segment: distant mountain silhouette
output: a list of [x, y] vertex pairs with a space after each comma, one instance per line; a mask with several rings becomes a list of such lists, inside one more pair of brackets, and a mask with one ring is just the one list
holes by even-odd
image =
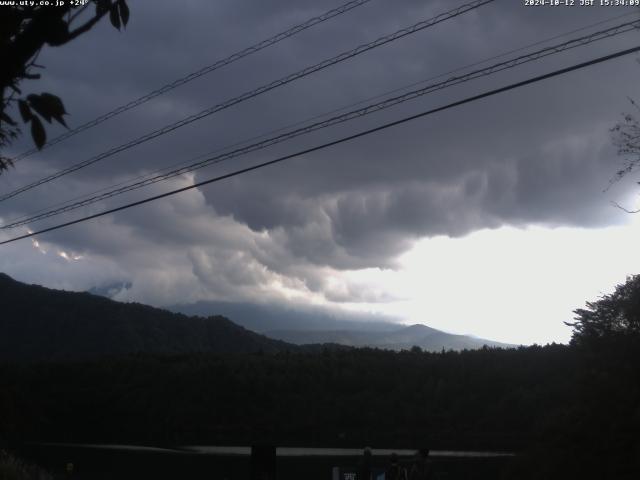
[[359, 347], [374, 347], [395, 350], [409, 349], [415, 345], [427, 351], [476, 349], [484, 346], [509, 348], [515, 346], [470, 336], [451, 334], [419, 324], [408, 326], [400, 324], [396, 318], [355, 313], [333, 314], [319, 308], [289, 309], [274, 305], [247, 304], [224, 302], [199, 302], [189, 305], [179, 305], [168, 308], [174, 311], [190, 314], [206, 315], [214, 312], [229, 316], [238, 324], [272, 338], [299, 345], [332, 343], [341, 345]]
[[405, 327], [396, 326], [395, 330], [388, 332], [356, 330], [336, 330], [316, 331], [294, 330], [278, 330], [265, 332], [266, 335], [272, 338], [295, 344], [324, 343], [333, 343], [341, 345], [357, 347], [371, 347], [395, 350], [408, 350], [415, 346], [427, 351], [477, 349], [483, 346], [509, 348], [515, 346], [465, 335], [454, 335], [434, 329], [424, 325], [417, 324]]
[[251, 332], [221, 316], [193, 317], [135, 303], [122, 303], [88, 293], [67, 292], [21, 283], [0, 272], [0, 360], [53, 360], [82, 359], [103, 356], [114, 356], [139, 352], [154, 353], [189, 353], [198, 352], [229, 353], [274, 352], [293, 349], [298, 347]]
[[236, 323], [253, 331], [265, 334], [270, 331], [289, 330], [319, 331], [334, 330], [356, 330], [390, 332], [398, 329], [400, 319], [389, 316], [350, 312], [339, 312], [331, 311], [325, 308], [313, 306], [284, 306], [276, 304], [265, 304], [216, 301], [201, 301], [191, 304], [176, 305], [167, 307], [169, 310], [189, 315], [207, 316], [215, 313], [232, 319]]

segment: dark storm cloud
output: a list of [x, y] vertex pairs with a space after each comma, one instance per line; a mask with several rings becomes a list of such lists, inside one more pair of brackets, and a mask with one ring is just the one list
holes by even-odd
[[[356, 141], [170, 199], [47, 236], [43, 241], [108, 263], [114, 277], [139, 280], [126, 295], [162, 303], [213, 297], [240, 299], [268, 294], [273, 285], [322, 295], [330, 301], [372, 301], [385, 297], [360, 285], [331, 286], [331, 272], [372, 267], [393, 267], [395, 259], [421, 237], [439, 235], [461, 236], [478, 229], [531, 224], [599, 227], [622, 221], [622, 216], [607, 201], [622, 190], [601, 194], [617, 165], [608, 130], [628, 104], [625, 96], [638, 94], [635, 80], [640, 71], [630, 57], [459, 108]], [[498, 0], [494, 4], [331, 68], [114, 157], [1, 205], [2, 220], [165, 166], [292, 123], [611, 16], [624, 10], [592, 8], [525, 8], [522, 3]], [[202, 66], [337, 5], [339, 1], [192, 1], [184, 2], [132, 2], [132, 20], [126, 32], [119, 33], [105, 22], [70, 46], [44, 51], [39, 62], [47, 66], [43, 80], [29, 88], [57, 93], [66, 101], [70, 125], [77, 125]], [[22, 163], [0, 179], [0, 189], [9, 190], [318, 61], [453, 7], [452, 2], [376, 1], [170, 93]], [[322, 132], [195, 174], [195, 182], [251, 162], [262, 161], [489, 89], [624, 47], [637, 37], [627, 37], [555, 57], [534, 65], [447, 90], [381, 114]], [[132, 195], [107, 202], [113, 206], [140, 196]], [[147, 192], [163, 192], [168, 186], [159, 184]], [[21, 266], [26, 276], [33, 264]]]

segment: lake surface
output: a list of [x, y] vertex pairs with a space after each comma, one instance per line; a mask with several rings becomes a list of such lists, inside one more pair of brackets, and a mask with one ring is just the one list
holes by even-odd
[[[251, 447], [245, 446], [181, 446], [170, 448], [128, 445], [50, 443], [27, 444], [19, 449], [19, 454], [48, 469], [58, 478], [73, 478], [79, 480], [105, 480], [151, 478], [160, 480], [169, 479], [195, 480], [201, 478], [213, 479], [246, 480], [250, 478]], [[312, 480], [330, 480], [333, 467], [355, 467], [361, 461], [363, 450], [352, 448], [325, 448], [279, 447], [276, 451], [276, 466], [279, 480], [299, 479]], [[499, 478], [501, 472], [514, 455], [506, 452], [453, 451], [432, 451], [431, 455], [438, 478], [450, 480], [467, 479]], [[387, 468], [391, 452], [399, 455], [401, 462], [410, 463], [416, 450], [375, 448], [372, 452], [372, 465], [382, 469]], [[70, 477], [63, 473], [68, 462], [74, 463], [74, 474]]]

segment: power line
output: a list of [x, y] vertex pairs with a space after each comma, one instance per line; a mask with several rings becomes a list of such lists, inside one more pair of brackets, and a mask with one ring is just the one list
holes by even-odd
[[1, 196], [0, 201], [4, 201], [19, 194], [78, 170], [121, 152], [204, 118], [220, 111], [277, 88], [378, 47], [435, 25], [473, 10], [495, 0], [476, 0], [469, 3], [397, 31], [362, 45], [299, 71], [257, 88], [169, 125], [83, 161]]
[[391, 98], [321, 121], [267, 139], [238, 149], [159, 174], [101, 193], [104, 189], [88, 198], [40, 213], [26, 216], [10, 221], [0, 229], [14, 228], [58, 215], [131, 191], [179, 176], [213, 164], [218, 163], [269, 147], [282, 142], [322, 129], [342, 123], [383, 110], [433, 92], [512, 68], [581, 46], [586, 45], [640, 28], [640, 20], [631, 21], [536, 51], [458, 76], [452, 77], [444, 81]]
[[92, 215], [84, 217], [6, 240], [0, 242], [2, 245], [56, 230], [131, 208], [209, 184], [233, 177], [285, 161], [300, 156], [318, 151], [362, 137], [433, 114], [492, 96], [574, 71], [640, 51], [640, 46], [631, 48], [558, 70], [473, 96], [439, 107], [391, 122], [323, 144], [265, 162], [241, 169], [184, 187], [167, 192]]
[[[240, 141], [234, 143], [194, 157], [188, 161], [180, 161], [158, 170], [140, 175], [102, 188], [96, 191], [80, 195], [57, 203], [51, 206], [37, 210], [30, 214], [26, 214], [11, 220], [0, 229], [12, 228], [20, 225], [11, 225], [12, 224], [27, 219], [23, 224], [32, 223], [40, 219], [37, 215], [43, 212], [48, 212], [52, 208], [70, 204], [72, 202], [83, 199], [92, 200], [96, 194], [124, 185], [128, 182], [150, 178], [179, 166], [187, 165], [191, 162], [204, 158], [213, 154], [227, 150], [286, 130], [348, 109], [417, 86], [442, 77], [463, 71], [468, 69], [511, 54], [520, 52], [578, 32], [584, 31], [594, 27], [636, 14], [638, 12], [627, 12], [566, 32], [520, 47], [475, 62], [389, 91], [319, 114]], [[55, 211], [55, 214], [64, 212]], [[88, 205], [95, 202], [91, 201]]]
[[[569, 31], [492, 56], [409, 84], [336, 108], [332, 110], [311, 116], [280, 127], [224, 146], [194, 157], [187, 161], [180, 161], [158, 170], [136, 176], [99, 189], [90, 193], [85, 193], [57, 203], [51, 206], [39, 209], [30, 214], [22, 215], [9, 221], [11, 223], [31, 218], [35, 215], [47, 211], [51, 208], [69, 204], [80, 199], [84, 199], [120, 186], [132, 181], [149, 178], [172, 169], [178, 166], [186, 165], [190, 162], [257, 140], [318, 119], [323, 118], [359, 105], [394, 94], [439, 78], [454, 74], [505, 56], [523, 51], [533, 47], [547, 43], [551, 41], [626, 17], [637, 14], [637, 12], [627, 12]], [[8, 228], [9, 224], [5, 226], [0, 228]]]
[[576, 47], [584, 45], [630, 31], [640, 26], [640, 21], [630, 22], [553, 46], [525, 55], [456, 77], [452, 77], [446, 81], [417, 90], [320, 122], [239, 149], [158, 175], [136, 182], [56, 209], [50, 210], [45, 213], [22, 217], [11, 221], [0, 228], [5, 229], [17, 227], [73, 210], [118, 195], [169, 179], [207, 166], [213, 163], [219, 163], [296, 137], [305, 134], [362, 116], [379, 111], [428, 93], [488, 75]]
[[351, 0], [345, 4], [321, 14], [278, 34], [226, 57], [163, 86], [149, 93], [116, 108], [94, 119], [64, 133], [52, 139], [45, 144], [42, 149], [33, 148], [22, 153], [13, 159], [14, 163], [42, 150], [43, 149], [61, 142], [79, 133], [94, 127], [107, 120], [147, 102], [176, 88], [250, 55], [258, 52], [281, 41], [328, 20], [343, 14], [372, 0]]

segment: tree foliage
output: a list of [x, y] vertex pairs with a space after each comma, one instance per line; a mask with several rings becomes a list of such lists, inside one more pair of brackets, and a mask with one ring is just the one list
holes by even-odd
[[[640, 106], [631, 98], [628, 99], [636, 111], [636, 113], [623, 113], [623, 120], [616, 124], [611, 130], [613, 143], [617, 148], [619, 156], [624, 158], [623, 164], [617, 171], [610, 182], [610, 186], [632, 173], [640, 167], [640, 120], [637, 115], [640, 111]], [[639, 213], [640, 209], [634, 210], [630, 210], [614, 202], [614, 205], [628, 213]]]
[[0, 450], [0, 479], [5, 480], [52, 480], [51, 475], [37, 466], [27, 463], [3, 450]]
[[[628, 158], [623, 167], [617, 171], [613, 181], [618, 180], [634, 170], [640, 165], [640, 124], [637, 115], [630, 113], [623, 113], [623, 120], [611, 129], [614, 143], [617, 148], [619, 154]], [[636, 110], [640, 111], [640, 109], [634, 100], [630, 99], [631, 104]]]
[[5, 305], [0, 321], [0, 443], [42, 442], [135, 443], [166, 446], [192, 444], [245, 445], [264, 443], [275, 445], [415, 448], [425, 446], [438, 450], [502, 450], [523, 452], [506, 478], [531, 479], [615, 478], [635, 480], [640, 469], [640, 275], [630, 278], [612, 293], [576, 312], [573, 344], [439, 353], [327, 347], [299, 347], [273, 341], [243, 329], [222, 318], [191, 318], [136, 304], [122, 304], [88, 294], [61, 292], [20, 284], [0, 274], [0, 304]]
[[609, 338], [621, 336], [631, 336], [636, 337], [640, 336], [640, 274], [628, 278], [625, 283], [617, 286], [612, 294], [603, 296], [600, 300], [593, 302], [587, 302], [586, 308], [575, 310], [575, 322], [566, 323], [574, 328], [572, 342], [579, 343], [593, 339]]
[[0, 432], [10, 443], [26, 441], [160, 445], [247, 445], [259, 443], [297, 446], [415, 448], [425, 445], [435, 450], [499, 450], [523, 452], [517, 472], [504, 478], [532, 479], [637, 478], [623, 473], [636, 468], [634, 453], [640, 446], [637, 434], [640, 424], [639, 354], [611, 352], [593, 359], [588, 351], [577, 346], [551, 345], [506, 350], [494, 349], [438, 353], [363, 349], [243, 354], [139, 355], [82, 362], [0, 363]]
[[[24, 124], [29, 124], [30, 132], [34, 142], [39, 150], [46, 144], [46, 131], [43, 121], [50, 123], [54, 120], [62, 125], [67, 126], [63, 116], [67, 113], [61, 99], [57, 96], [46, 92], [24, 96], [20, 86], [24, 80], [36, 80], [41, 77], [37, 70], [44, 68], [35, 62], [43, 46], [59, 47], [66, 44], [88, 31], [107, 15], [115, 28], [120, 29], [128, 23], [130, 15], [126, 0], [88, 0], [84, 2], [68, 2], [55, 6], [45, 6], [36, 1], [34, 5], [23, 5], [31, 2], [18, 2], [12, 6], [3, 6], [0, 18], [0, 59], [2, 59], [0, 71], [0, 152], [14, 141], [21, 133], [20, 123], [13, 110], [17, 109]], [[0, 173], [12, 165], [11, 159], [0, 154]], [[93, 13], [88, 9], [93, 5]]]
[[43, 361], [81, 359], [141, 352], [154, 353], [183, 353], [204, 352], [227, 353], [276, 352], [290, 347], [286, 343], [271, 339], [247, 330], [220, 316], [206, 318], [190, 317], [140, 304], [122, 303], [86, 293], [56, 291], [41, 287], [22, 284], [0, 273], [0, 304], [2, 308], [0, 323], [0, 360], [38, 360]]

